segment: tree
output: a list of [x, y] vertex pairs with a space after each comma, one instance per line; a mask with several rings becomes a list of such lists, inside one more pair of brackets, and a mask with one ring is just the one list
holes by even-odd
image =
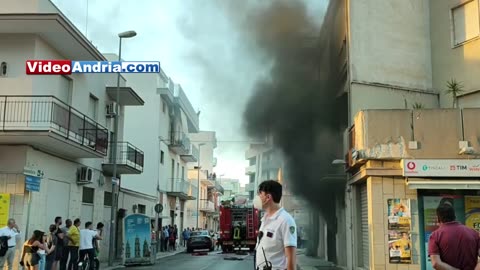
[[458, 97], [463, 91], [464, 93], [463, 85], [459, 82], [458, 82], [454, 79], [449, 80], [451, 81], [447, 81], [447, 90], [445, 90], [445, 94], [451, 95], [452, 97], [452, 108], [455, 108], [457, 104]]

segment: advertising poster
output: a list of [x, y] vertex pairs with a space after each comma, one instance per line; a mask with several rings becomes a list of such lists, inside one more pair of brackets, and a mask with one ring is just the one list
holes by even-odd
[[408, 199], [387, 199], [388, 209], [388, 230], [399, 230], [410, 231], [411, 225], [411, 221], [410, 200]]
[[410, 199], [402, 199], [396, 198], [396, 199], [387, 199], [388, 211], [388, 231], [389, 253], [389, 262], [393, 264], [408, 264], [412, 263], [412, 254], [411, 231], [411, 218]]
[[123, 238], [124, 252], [123, 256], [124, 264], [125, 265], [151, 264], [152, 260], [151, 247], [151, 230], [150, 217], [142, 214], [132, 214], [124, 217], [124, 233]]
[[388, 234], [389, 244], [389, 262], [392, 263], [410, 264], [412, 261], [412, 249], [411, 236], [409, 231], [405, 231], [389, 230], [389, 236]]
[[462, 222], [465, 218], [464, 214], [465, 202], [463, 196], [449, 195], [443, 196], [427, 196], [423, 197], [424, 211], [424, 218], [425, 256], [424, 255], [425, 260], [426, 270], [433, 270], [431, 262], [428, 256], [428, 241], [430, 236], [439, 226], [436, 214], [436, 210], [438, 206], [444, 203], [452, 204], [455, 210], [456, 216], [458, 221]]
[[10, 194], [0, 194], [0, 227], [4, 227], [8, 225], [7, 224], [9, 218], [10, 198]]
[[480, 196], [465, 196], [465, 225], [479, 232], [480, 232]]

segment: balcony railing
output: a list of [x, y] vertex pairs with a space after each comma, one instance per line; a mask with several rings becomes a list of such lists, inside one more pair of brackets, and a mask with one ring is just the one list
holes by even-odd
[[187, 133], [181, 132], [171, 132], [170, 137], [170, 146], [173, 150], [177, 152], [177, 154], [184, 155], [188, 154], [190, 151], [190, 147], [191, 145], [190, 140], [186, 134]]
[[26, 132], [35, 131], [40, 132], [44, 131], [54, 133], [66, 139], [89, 149], [104, 156], [107, 154], [108, 142], [108, 130], [84, 114], [70, 106], [53, 96], [0, 96], [0, 132]]
[[[144, 162], [144, 153], [139, 149], [130, 143], [126, 142], [118, 142], [116, 145], [116, 162], [119, 168], [119, 174], [137, 174], [143, 172]], [[110, 155], [105, 159], [104, 166], [104, 171], [111, 171], [105, 167], [105, 165], [109, 165], [113, 164], [113, 153], [114, 143], [110, 142]]]
[[203, 199], [201, 201], [200, 199], [199, 209], [202, 211], [210, 212], [214, 212], [215, 210], [215, 206], [213, 202], [209, 200]]
[[188, 200], [194, 199], [197, 197], [198, 191], [197, 193], [198, 188], [193, 185], [188, 181], [187, 180], [174, 178], [169, 180], [170, 182], [170, 187], [168, 193], [171, 195], [179, 197], [183, 199], [190, 199]]
[[194, 145], [190, 145], [190, 149], [188, 153], [184, 155], [181, 155], [181, 157], [184, 161], [189, 162], [197, 162], [199, 157], [199, 152], [198, 148]]

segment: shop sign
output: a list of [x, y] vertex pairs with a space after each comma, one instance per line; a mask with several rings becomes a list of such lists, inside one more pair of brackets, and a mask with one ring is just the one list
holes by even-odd
[[407, 177], [480, 177], [480, 159], [473, 159], [469, 160], [463, 159], [405, 159], [402, 164], [403, 168], [403, 175]]

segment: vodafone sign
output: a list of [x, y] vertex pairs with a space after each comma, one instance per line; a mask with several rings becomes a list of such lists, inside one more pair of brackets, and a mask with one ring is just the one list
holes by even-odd
[[469, 160], [463, 159], [440, 159], [436, 160], [432, 159], [407, 159], [402, 162], [403, 170], [403, 175], [409, 177], [475, 177], [480, 178], [480, 159], [473, 159]]

